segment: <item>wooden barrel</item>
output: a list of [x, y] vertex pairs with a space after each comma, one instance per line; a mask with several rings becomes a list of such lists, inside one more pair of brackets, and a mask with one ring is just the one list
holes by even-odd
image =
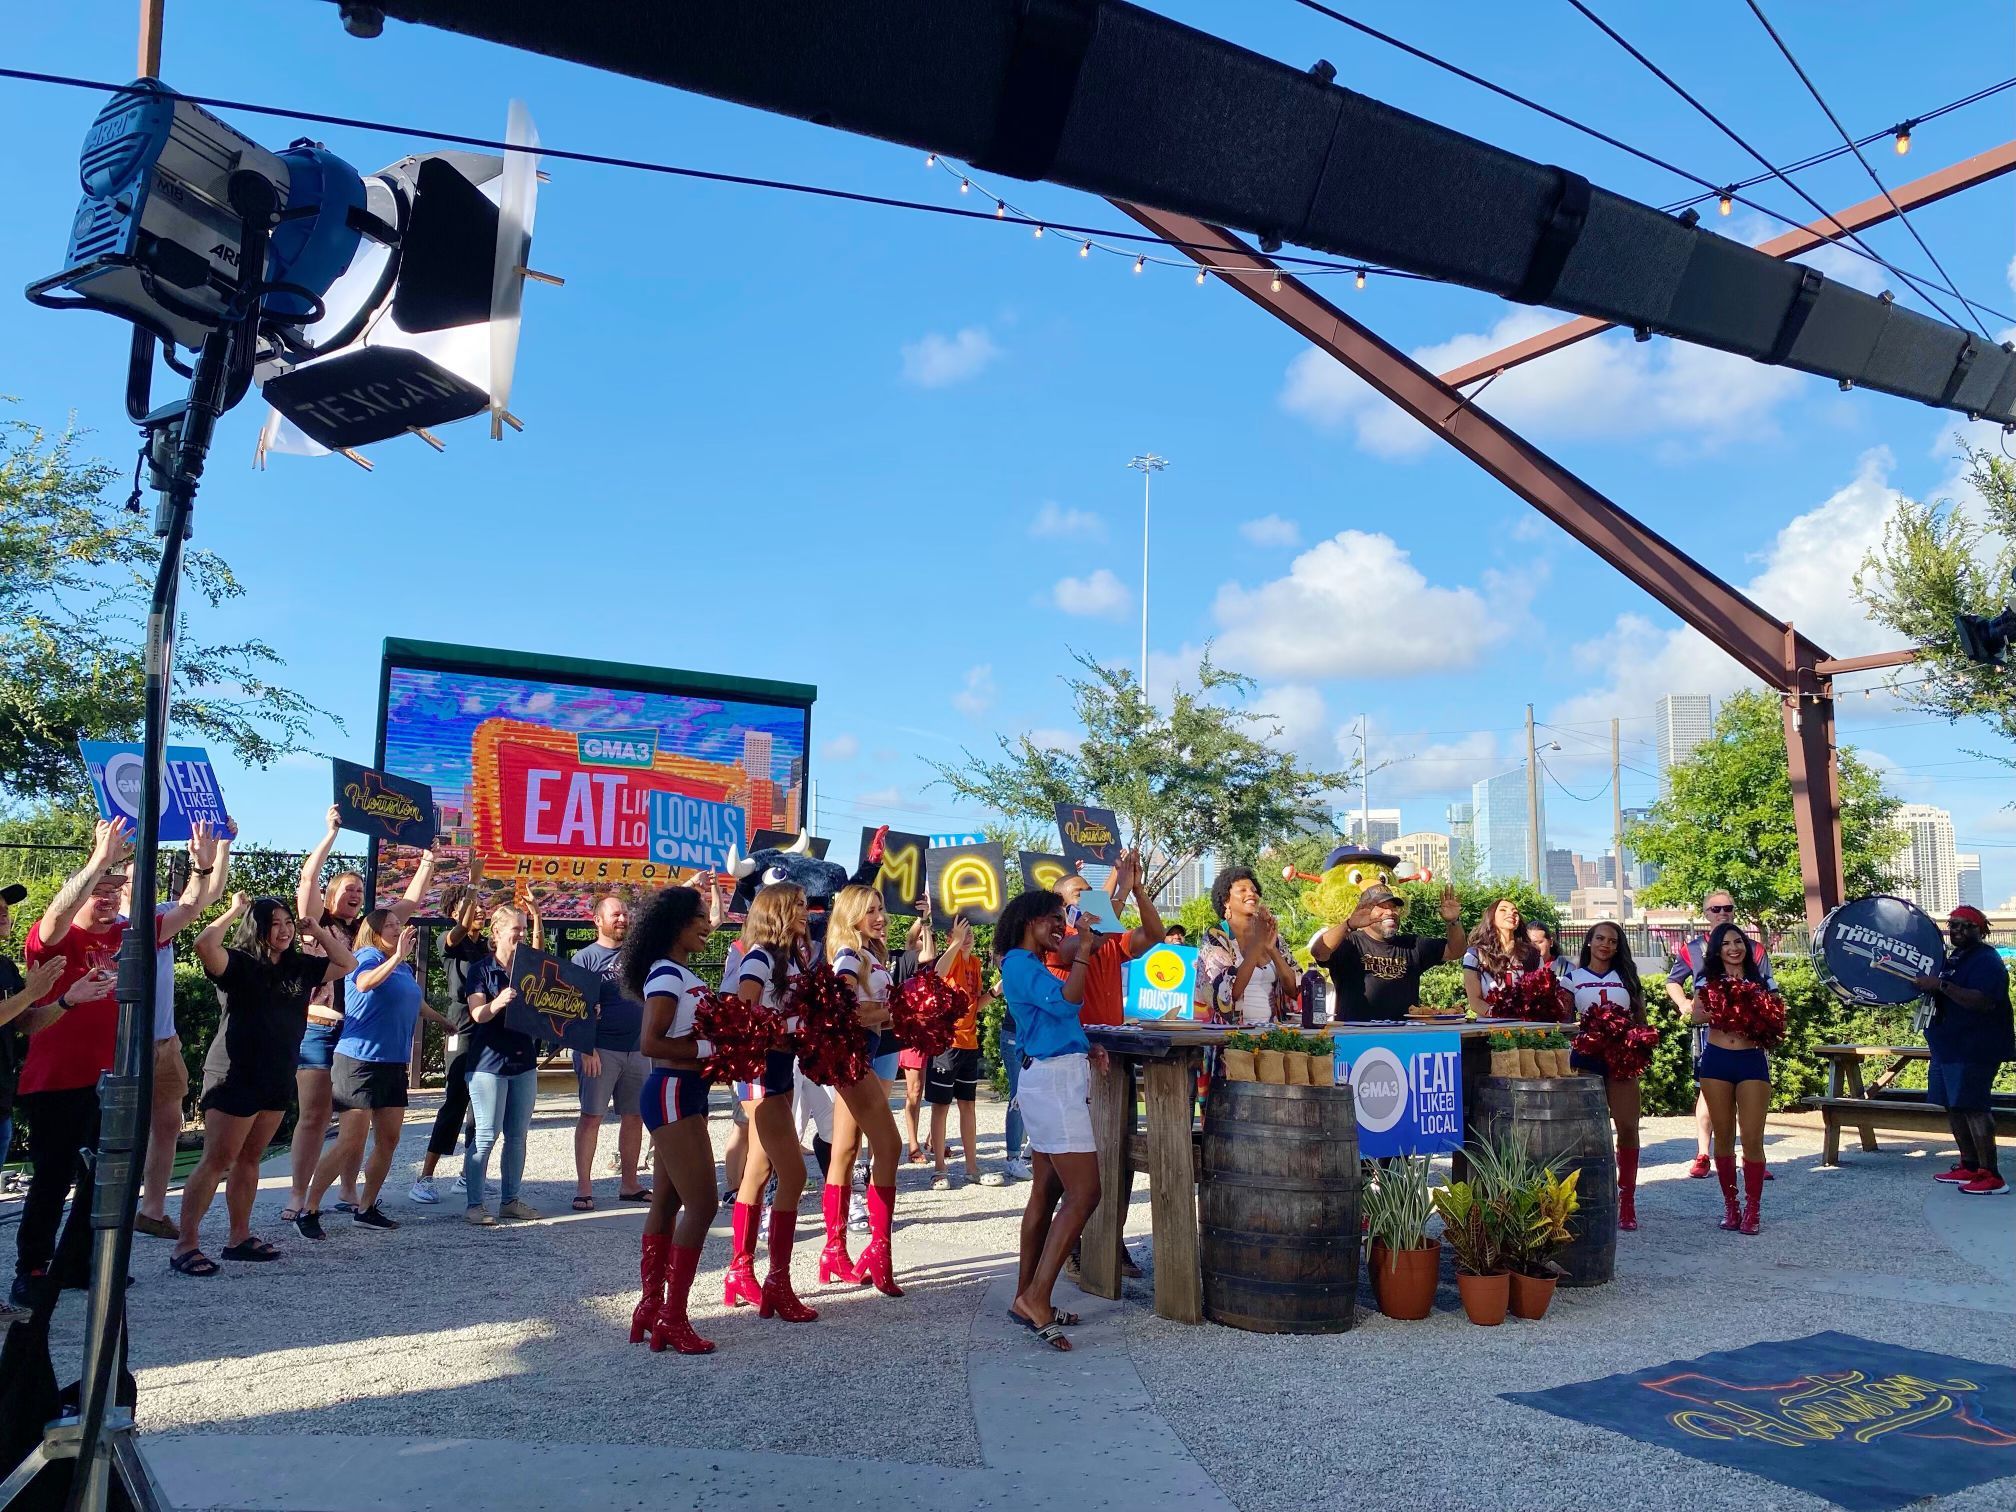
[[1213, 1086], [1206, 1103], [1200, 1191], [1200, 1248], [1204, 1314], [1213, 1321], [1250, 1331], [1282, 1333], [1333, 1333], [1352, 1327], [1361, 1246], [1357, 1125], [1350, 1088], [1221, 1081]]
[[1559, 1284], [1573, 1288], [1606, 1284], [1614, 1275], [1618, 1206], [1613, 1136], [1602, 1078], [1582, 1075], [1563, 1078], [1486, 1077], [1479, 1085], [1471, 1121], [1473, 1138], [1502, 1142], [1509, 1137], [1540, 1162], [1553, 1164], [1561, 1176], [1579, 1169], [1578, 1194], [1580, 1201], [1572, 1242], [1553, 1259], [1566, 1273]]

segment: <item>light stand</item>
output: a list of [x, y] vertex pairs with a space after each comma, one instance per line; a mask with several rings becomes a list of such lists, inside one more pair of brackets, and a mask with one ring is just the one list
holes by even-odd
[[94, 1171], [92, 1267], [78, 1415], [52, 1421], [41, 1442], [0, 1486], [0, 1509], [14, 1504], [43, 1470], [74, 1459], [67, 1512], [107, 1512], [116, 1476], [126, 1504], [142, 1512], [172, 1512], [139, 1452], [132, 1413], [112, 1401], [126, 1357], [125, 1294], [136, 1204], [149, 1138], [152, 1093], [159, 819], [169, 713], [174, 628], [183, 545], [216, 423], [249, 389], [255, 359], [268, 239], [280, 207], [273, 186], [257, 173], [240, 171], [229, 181], [233, 208], [244, 220], [241, 305], [235, 320], [210, 332], [199, 350], [186, 399], [148, 411], [154, 337], [135, 331], [126, 406], [146, 434], [149, 483], [158, 493], [154, 532], [164, 540], [147, 623], [142, 771], [132, 879], [133, 908], [121, 949], [117, 990], [119, 1013], [114, 1068], [99, 1079], [100, 1131], [97, 1152], [84, 1152]]

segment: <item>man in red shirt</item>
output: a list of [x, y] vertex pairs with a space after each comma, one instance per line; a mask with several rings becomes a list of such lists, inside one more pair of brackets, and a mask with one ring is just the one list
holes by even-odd
[[[1144, 868], [1138, 851], [1122, 851], [1107, 886], [1117, 916], [1131, 899], [1138, 912], [1141, 924], [1126, 933], [1096, 934], [1079, 1015], [1082, 1025], [1120, 1025], [1124, 1020], [1124, 972], [1126, 963], [1146, 953], [1163, 939], [1164, 925], [1145, 884]], [[1077, 902], [1091, 886], [1082, 876], [1071, 872], [1052, 886], [1067, 902], [1067, 936], [1094, 929], [1092, 921], [1081, 917]], [[1060, 980], [1069, 974], [1071, 959], [1052, 953], [1044, 963]], [[1124, 1275], [1140, 1276], [1140, 1268], [1122, 1245], [1121, 1264]], [[1126, 1173], [1126, 1188], [1117, 1195], [1124, 1211], [1131, 1195], [1132, 1173]], [[1075, 1277], [1078, 1269], [1075, 1254], [1068, 1270]]]
[[[99, 821], [90, 858], [56, 893], [26, 941], [25, 958], [31, 966], [54, 959], [63, 962], [53, 991], [25, 1016], [30, 1045], [21, 1070], [19, 1103], [28, 1123], [32, 1173], [17, 1232], [17, 1271], [11, 1295], [18, 1304], [33, 1305], [41, 1278], [67, 1288], [87, 1285], [92, 1174], [78, 1158], [79, 1149], [97, 1144], [98, 1133], [98, 1078], [113, 1065], [118, 1015], [116, 995], [117, 960], [126, 924], [119, 913], [131, 832], [123, 820]], [[59, 1246], [56, 1239], [64, 1201], [74, 1182], [77, 1193]]]

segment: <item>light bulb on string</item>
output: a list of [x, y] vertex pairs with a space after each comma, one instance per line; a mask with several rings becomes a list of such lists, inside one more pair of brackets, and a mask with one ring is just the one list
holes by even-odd
[[1041, 239], [1044, 234], [1044, 228], [1039, 224], [1034, 228], [1033, 235], [1034, 239]]
[[1146, 263], [1145, 255], [1138, 255], [1133, 267], [1133, 272], [1138, 275], [1144, 271]]
[[1366, 270], [1360, 267], [1355, 274], [1354, 282], [1356, 289], [1363, 290], [1366, 286]]
[[936, 153], [927, 154], [926, 165], [927, 168], [936, 168], [938, 161]]
[[1201, 267], [1197, 272], [1195, 278], [1195, 282], [1200, 286], [1204, 285], [1206, 281], [1206, 271]]
[[1079, 251], [1080, 258], [1088, 258], [1093, 244], [1088, 240], [1081, 245]]
[[1724, 217], [1730, 216], [1733, 209], [1733, 189], [1724, 189], [1720, 194], [1718, 200], [1718, 213]]
[[960, 187], [960, 192], [963, 194], [969, 193], [971, 188], [970, 179], [962, 176]]
[[1270, 286], [1271, 291], [1277, 293], [1281, 291], [1282, 287], [1282, 280], [1278, 271], [1271, 277]]
[[1897, 155], [1901, 156], [1909, 153], [1911, 145], [1913, 122], [1905, 122], [1895, 128], [1894, 149]]
[[996, 211], [996, 218], [999, 219], [1005, 218], [1006, 212], [1005, 201], [997, 200]]

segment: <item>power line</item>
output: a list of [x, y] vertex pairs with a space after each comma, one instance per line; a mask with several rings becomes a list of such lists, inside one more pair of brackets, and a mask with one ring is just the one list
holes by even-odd
[[[1964, 329], [1915, 278], [1876, 254], [1860, 236], [1847, 227], [1829, 210], [1781, 170], [1655, 62], [1596, 14], [1584, 0], [1568, 0], [1569, 4], [1671, 90], [1820, 215], [1835, 226], [1874, 261], [1910, 286], [1949, 324]], [[1836, 236], [1824, 236], [1831, 245], [1843, 245]], [[1732, 200], [1736, 197], [1724, 189], [1722, 199]]]
[[1985, 338], [1988, 333], [1975, 308], [1958, 289], [1950, 275], [1863, 154], [1780, 34], [1763, 12], [1758, 0], [1745, 0], [1750, 9], [1821, 109], [1918, 246], [1939, 273], [1946, 287], [1974, 315], [1977, 326]]
[[1550, 766], [1541, 755], [1538, 759], [1542, 770], [1560, 791], [1572, 800], [1582, 804], [1598, 801], [1610, 791], [1610, 785], [1607, 780], [1596, 794], [1585, 797], [1574, 792], [1567, 787], [1552, 770]]
[[[1115, 230], [1007, 213], [1004, 202], [994, 211], [962, 208], [833, 187], [541, 145], [534, 148], [494, 138], [170, 90], [163, 87], [162, 96], [210, 108], [441, 142], [503, 153], [529, 153], [538, 157], [656, 174], [704, 182], [796, 194], [867, 206], [974, 221], [1002, 223], [1108, 241], [1126, 241], [1222, 255], [1222, 246], [1169, 239], [1144, 231]], [[1360, 278], [1369, 273], [1417, 281], [1440, 282], [1428, 275], [1312, 257], [1277, 256], [1275, 260], [1312, 273], [1350, 273]], [[0, 78], [108, 93], [125, 91], [131, 84], [0, 67]], [[1201, 269], [1227, 276], [1250, 274], [1256, 270], [1208, 265]]]
[[[1760, 158], [1767, 172], [1745, 184], [1717, 184], [1667, 160], [1495, 82], [1315, 0], [1291, 0], [1297, 4], [1532, 111], [1696, 185], [1706, 192], [1700, 199], [1711, 198], [1741, 204], [1793, 229], [1806, 230], [1806, 224], [1744, 196], [1742, 189], [1772, 178], [1784, 178], [1777, 168]], [[1886, 269], [1938, 308], [1913, 279], [1858, 242], [1843, 244], [1833, 237], [1826, 237], [1827, 242]], [[1816, 205], [1823, 218], [1834, 219], [1828, 212]], [[1952, 323], [1942, 308], [1939, 313]]]

